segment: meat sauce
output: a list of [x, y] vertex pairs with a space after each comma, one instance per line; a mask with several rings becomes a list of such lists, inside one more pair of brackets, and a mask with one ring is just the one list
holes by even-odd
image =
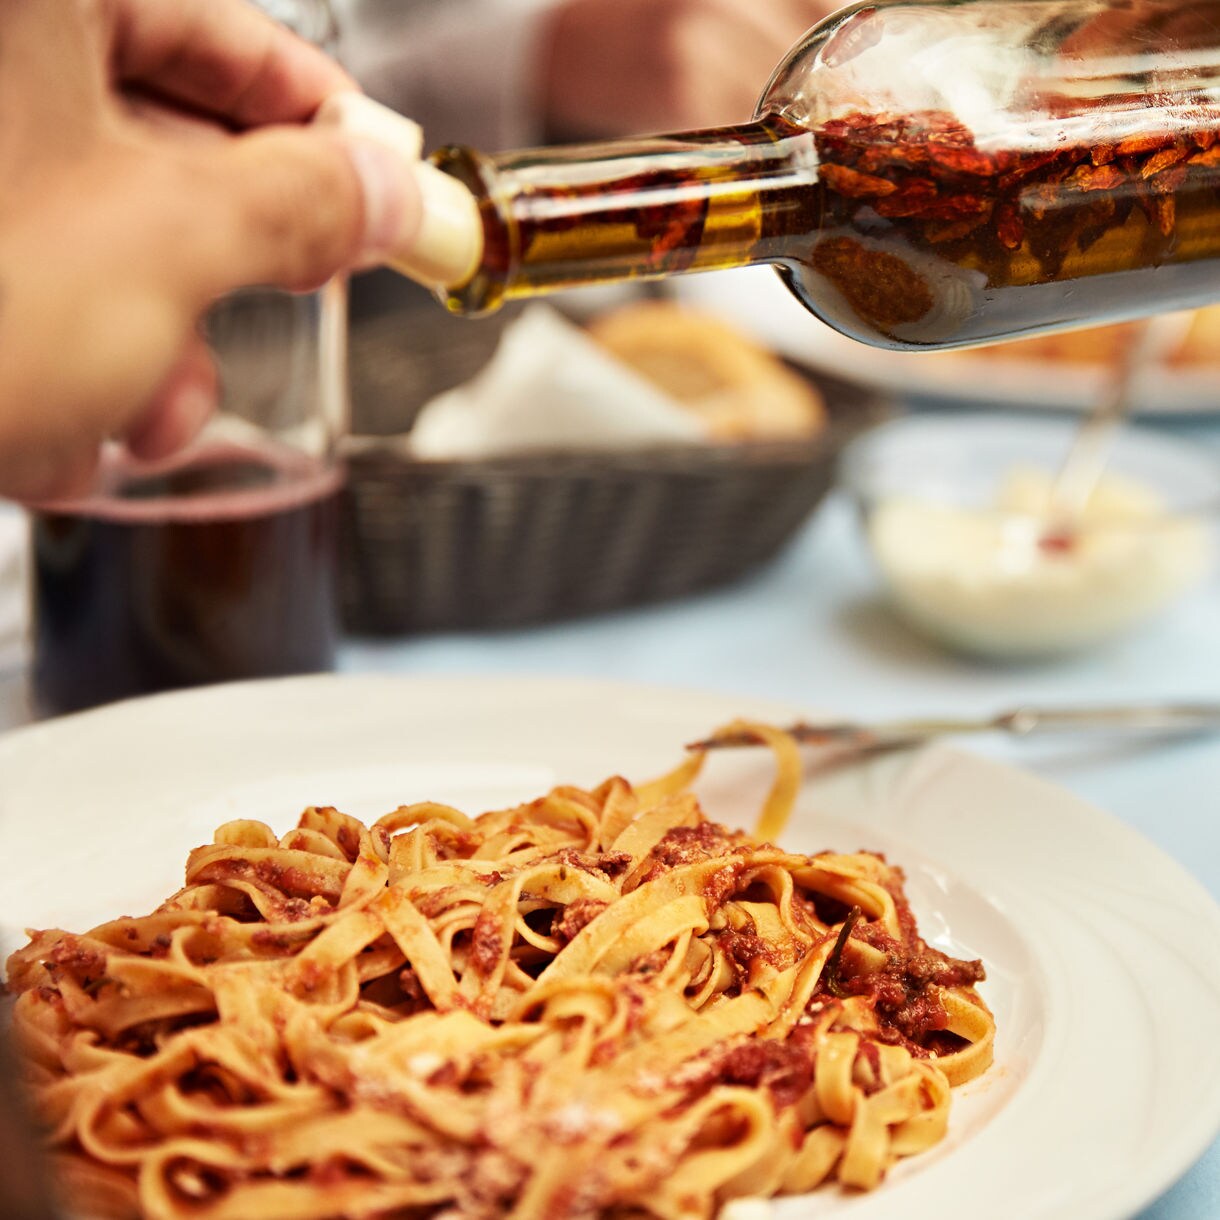
[[945, 1031], [949, 1019], [939, 996], [939, 988], [970, 987], [986, 977], [982, 962], [957, 959], [927, 945], [917, 933], [914, 917], [900, 887], [890, 886], [903, 936], [901, 941], [890, 936], [879, 924], [860, 921], [851, 935], [886, 955], [881, 968], [862, 975], [845, 971], [837, 983], [841, 994], [870, 998], [881, 1026], [880, 1039], [902, 1045], [916, 1056], [949, 1052], [960, 1044], [954, 1035]]
[[554, 922], [550, 933], [563, 944], [570, 943], [578, 933], [606, 909], [609, 904], [600, 900], [588, 898], [581, 898], [565, 907], [561, 917]]
[[718, 1065], [717, 1078], [720, 1083], [768, 1088], [777, 1108], [795, 1105], [813, 1083], [813, 1058], [810, 1048], [804, 1044], [804, 1040], [793, 1037], [787, 1041], [757, 1040], [741, 1044], [730, 1049]]
[[[862, 920], [854, 927], [835, 986], [838, 995], [868, 998], [880, 1025], [879, 1040], [902, 1046], [918, 1057], [947, 1053], [959, 1047], [961, 1041], [946, 1028], [949, 1019], [939, 994], [941, 988], [970, 987], [986, 976], [981, 962], [956, 959], [928, 946], [918, 934], [916, 922], [902, 888], [905, 879], [900, 869], [891, 867], [892, 878], [887, 887], [895, 904], [901, 938], [891, 937], [879, 923]], [[654, 846], [642, 878], [649, 881], [673, 869], [724, 856], [726, 866], [708, 878], [703, 891], [710, 910], [718, 908], [742, 887], [747, 869], [732, 858], [747, 842], [742, 835], [712, 822], [672, 829]], [[780, 946], [769, 944], [749, 922], [715, 933], [719, 945], [743, 982], [760, 961], [780, 970], [789, 964]], [[848, 909], [837, 900], [820, 895], [798, 896], [793, 908], [832, 926], [842, 923]], [[881, 968], [865, 973], [853, 972], [850, 945], [856, 939], [885, 954]], [[829, 980], [823, 979], [813, 997], [814, 1004], [830, 1000]]]

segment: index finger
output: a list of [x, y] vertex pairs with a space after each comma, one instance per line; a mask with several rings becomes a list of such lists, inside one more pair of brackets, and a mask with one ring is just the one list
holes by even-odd
[[353, 87], [353, 82], [332, 59], [243, 0], [111, 0], [114, 72], [120, 85], [138, 85], [172, 101], [226, 120], [240, 127], [308, 120], [328, 94]]

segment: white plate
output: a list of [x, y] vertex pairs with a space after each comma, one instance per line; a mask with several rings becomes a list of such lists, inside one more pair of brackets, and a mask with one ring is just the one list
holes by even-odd
[[[1220, 956], [1220, 911], [1195, 880], [1136, 833], [1067, 794], [1016, 771], [950, 749], [934, 748], [907, 759], [893, 758], [809, 783], [784, 842], [796, 850], [879, 848], [908, 871], [910, 897], [925, 937], [951, 953], [984, 958], [998, 1029], [996, 1066], [956, 1093], [949, 1137], [933, 1151], [904, 1163], [868, 1197], [828, 1191], [775, 1206], [777, 1220], [813, 1214], [939, 1220], [948, 1215], [1020, 1216], [1025, 1220], [1110, 1220], [1129, 1215], [1162, 1191], [1201, 1154], [1220, 1124]], [[612, 772], [643, 779], [672, 766], [685, 742], [740, 714], [783, 720], [793, 709], [713, 695], [574, 681], [323, 677], [225, 687], [138, 701], [12, 733], [0, 741], [0, 933], [10, 938], [24, 925], [82, 928], [119, 913], [142, 913], [176, 886], [187, 852], [224, 819], [251, 815], [286, 830], [304, 803], [329, 803], [367, 818], [405, 801], [432, 798], [479, 810], [539, 794], [556, 781], [594, 783]], [[700, 790], [712, 816], [740, 822], [758, 807], [770, 763], [759, 751], [717, 757]]]
[[[677, 300], [710, 310], [798, 365], [850, 379], [890, 393], [937, 400], [946, 403], [1081, 410], [1094, 405], [1109, 386], [1109, 374], [1104, 367], [1058, 361], [1054, 363], [1004, 356], [992, 351], [985, 358], [963, 351], [946, 360], [936, 355], [875, 349], [848, 338], [813, 317], [794, 297], [771, 267], [755, 267], [682, 277], [671, 282], [670, 289]], [[1220, 412], [1220, 368], [1185, 369], [1160, 369], [1143, 380], [1134, 402], [1134, 410], [1171, 415]]]

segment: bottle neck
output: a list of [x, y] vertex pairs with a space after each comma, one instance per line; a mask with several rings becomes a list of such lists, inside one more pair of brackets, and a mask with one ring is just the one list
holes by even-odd
[[771, 116], [743, 125], [675, 135], [484, 156], [466, 148], [444, 148], [433, 158], [442, 169], [463, 181], [476, 195], [483, 220], [485, 244], [481, 267], [470, 282], [448, 293], [448, 304], [455, 312], [476, 313], [493, 309], [505, 301], [593, 283], [645, 279], [783, 260], [790, 255], [795, 239], [817, 230], [821, 196], [807, 188], [818, 180], [812, 135]]

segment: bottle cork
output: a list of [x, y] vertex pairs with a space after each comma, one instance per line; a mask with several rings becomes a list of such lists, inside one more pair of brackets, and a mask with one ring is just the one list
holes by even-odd
[[332, 125], [382, 145], [398, 154], [415, 178], [422, 200], [422, 220], [410, 240], [387, 256], [387, 265], [433, 290], [457, 289], [467, 283], [477, 271], [483, 254], [483, 227], [478, 204], [472, 192], [462, 183], [421, 158], [424, 134], [417, 123], [355, 91], [334, 94], [324, 102], [316, 117], [317, 122]]

